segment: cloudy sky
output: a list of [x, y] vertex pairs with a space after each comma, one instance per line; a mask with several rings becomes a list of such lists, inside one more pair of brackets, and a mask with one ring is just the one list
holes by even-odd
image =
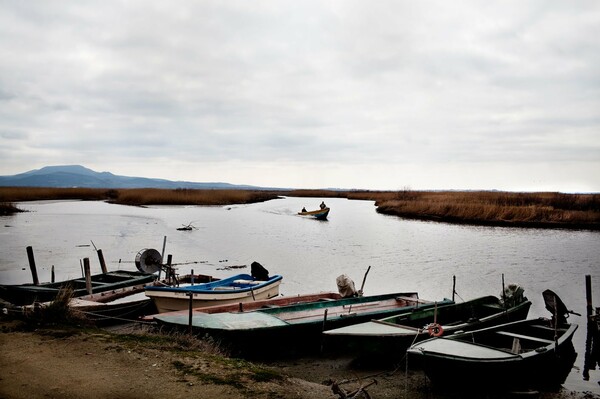
[[586, 1], [296, 1], [18, 1], [0, 0], [0, 175], [10, 175], [50, 165], [76, 164], [121, 175], [297, 188], [432, 189], [494, 189], [520, 191], [600, 192], [600, 1]]

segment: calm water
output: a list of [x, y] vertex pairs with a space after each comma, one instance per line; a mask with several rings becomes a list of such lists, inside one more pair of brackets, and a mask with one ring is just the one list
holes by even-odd
[[[284, 275], [281, 293], [287, 295], [320, 291], [336, 291], [335, 278], [344, 273], [349, 275], [359, 288], [367, 268], [371, 266], [364, 289], [366, 294], [413, 290], [419, 292], [420, 297], [433, 300], [452, 296], [452, 275], [457, 279], [458, 300], [502, 292], [502, 274], [506, 283], [519, 283], [533, 304], [530, 316], [547, 316], [540, 292], [548, 288], [557, 292], [568, 306], [578, 313], [585, 314], [585, 275], [592, 275], [594, 304], [600, 307], [600, 232], [457, 226], [439, 223], [411, 221], [377, 214], [373, 202], [325, 199], [332, 210], [327, 221], [308, 219], [295, 215], [304, 205], [309, 210], [317, 208], [322, 198], [287, 198], [258, 204], [221, 207], [181, 207], [159, 206], [143, 208], [112, 205], [101, 202], [68, 201], [21, 203], [19, 207], [31, 212], [0, 218], [0, 279], [2, 283], [18, 284], [31, 281], [25, 247], [33, 246], [40, 280], [49, 281], [51, 265], [55, 265], [57, 280], [81, 276], [80, 258], [89, 257], [94, 271], [99, 272], [100, 266], [92, 243], [103, 250], [109, 269], [135, 269], [134, 260], [138, 250], [153, 247], [161, 252], [165, 235], [167, 239], [165, 254], [172, 254], [181, 274], [191, 271], [222, 277], [235, 273], [248, 271], [251, 261], [258, 261], [272, 273]], [[571, 321], [581, 324], [574, 341], [580, 355], [575, 365], [582, 368], [585, 337], [585, 317], [572, 316]], [[580, 371], [574, 370], [566, 387], [599, 391], [596, 381], [600, 376], [586, 384], [581, 383]], [[175, 229], [191, 222], [198, 229], [180, 232]], [[248, 265], [248, 269], [228, 271], [225, 266]]]

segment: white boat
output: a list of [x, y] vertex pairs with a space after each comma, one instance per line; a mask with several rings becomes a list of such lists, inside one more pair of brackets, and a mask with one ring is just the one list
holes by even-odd
[[162, 313], [193, 308], [270, 299], [279, 295], [279, 287], [283, 276], [275, 275], [264, 280], [259, 280], [249, 274], [239, 274], [217, 281], [208, 283], [170, 287], [149, 286], [145, 288], [145, 295], [151, 298], [154, 302], [158, 312]]

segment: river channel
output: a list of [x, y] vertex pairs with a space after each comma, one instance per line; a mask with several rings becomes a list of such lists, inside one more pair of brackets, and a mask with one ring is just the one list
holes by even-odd
[[[457, 301], [488, 295], [501, 295], [502, 281], [519, 284], [533, 303], [530, 317], [547, 316], [541, 294], [546, 288], [555, 291], [572, 310], [584, 315], [586, 310], [585, 275], [592, 276], [594, 305], [600, 306], [600, 232], [465, 226], [431, 222], [410, 221], [377, 213], [373, 202], [328, 198], [283, 198], [258, 204], [211, 207], [203, 206], [154, 206], [145, 208], [117, 205], [94, 201], [43, 201], [19, 203], [18, 207], [28, 212], [0, 218], [0, 283], [19, 284], [31, 281], [26, 252], [27, 245], [33, 247], [40, 280], [48, 282], [53, 264], [57, 280], [81, 276], [81, 258], [90, 257], [93, 273], [101, 272], [94, 246], [102, 250], [109, 269], [135, 269], [135, 255], [143, 248], [154, 248], [161, 252], [166, 238], [165, 255], [171, 253], [181, 275], [191, 271], [221, 277], [249, 271], [251, 262], [258, 261], [273, 274], [282, 274], [283, 281], [280, 291], [283, 295], [336, 290], [335, 277], [345, 273], [360, 287], [368, 267], [371, 266], [364, 285], [365, 295], [403, 291], [417, 291], [421, 298], [435, 300], [452, 296], [452, 276], [456, 276]], [[581, 384], [585, 338], [585, 317], [571, 316], [570, 321], [581, 325], [573, 340], [579, 355], [568, 382], [592, 391], [598, 391], [597, 381]], [[320, 221], [296, 215], [302, 208], [317, 209], [322, 199], [332, 208], [327, 221]], [[190, 223], [194, 230], [180, 231], [176, 229]]]

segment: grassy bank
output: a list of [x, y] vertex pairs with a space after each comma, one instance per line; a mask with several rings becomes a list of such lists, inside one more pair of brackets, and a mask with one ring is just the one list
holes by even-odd
[[71, 199], [90, 200], [100, 200], [118, 204], [142, 206], [147, 205], [225, 205], [261, 202], [277, 198], [279, 193], [262, 191], [242, 190], [202, 190], [180, 189], [171, 190], [161, 189], [102, 189], [80, 188], [49, 188], [27, 187], [1, 187], [0, 192], [0, 202], [18, 202], [44, 200], [67, 200]]
[[383, 195], [374, 195], [371, 199], [375, 199], [378, 212], [407, 218], [423, 220], [438, 220], [447, 222], [486, 225], [529, 227], [539, 227], [589, 229], [600, 230], [600, 194], [526, 193], [490, 192], [438, 192], [402, 191]]
[[600, 230], [600, 194], [568, 194], [552, 192], [522, 193], [487, 191], [472, 192], [422, 191], [403, 190], [399, 191], [343, 191], [321, 190], [265, 191], [244, 190], [138, 189], [35, 188], [10, 188], [2, 187], [0, 191], [0, 203], [9, 203], [38, 200], [62, 200], [66, 199], [103, 200], [118, 204], [142, 206], [147, 205], [221, 205], [243, 204], [267, 201], [283, 196], [330, 198], [343, 198], [375, 201], [377, 212], [412, 219], [483, 225], [549, 228], [567, 228]]

